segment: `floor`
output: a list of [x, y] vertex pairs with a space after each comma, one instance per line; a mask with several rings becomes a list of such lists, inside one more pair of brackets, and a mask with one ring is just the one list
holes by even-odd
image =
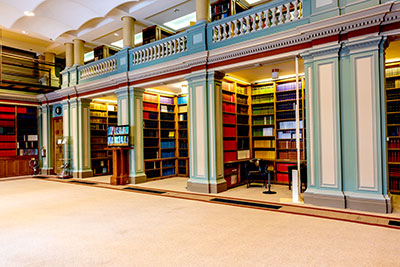
[[0, 266], [205, 266], [373, 266], [400, 266], [399, 242], [400, 238], [400, 230], [270, 211], [201, 202], [83, 185], [68, 182], [25, 178], [0, 180]]
[[[287, 185], [283, 185], [271, 184], [271, 191], [278, 192], [275, 194], [263, 194], [263, 192], [267, 190], [260, 184], [254, 183], [248, 189], [246, 185], [235, 187], [221, 193], [213, 195], [251, 200], [293, 204], [292, 199], [292, 192]], [[193, 192], [188, 191], [186, 187], [188, 178], [184, 177], [171, 177], [173, 178], [162, 179], [150, 181], [145, 183], [137, 184], [134, 186], [140, 187], [175, 191], [180, 192], [184, 192], [193, 194]], [[400, 218], [400, 195], [393, 195], [393, 202], [392, 200], [393, 210], [391, 214], [385, 214], [385, 216]], [[110, 176], [99, 176], [84, 179], [106, 184], [110, 184]], [[309, 207], [313, 207], [313, 205], [309, 205], [302, 203], [296, 203], [296, 205]], [[377, 213], [362, 212], [366, 214], [375, 214]], [[340, 211], [343, 209], [332, 209]], [[318, 207], [323, 209], [325, 207]], [[303, 194], [301, 194], [302, 198]]]

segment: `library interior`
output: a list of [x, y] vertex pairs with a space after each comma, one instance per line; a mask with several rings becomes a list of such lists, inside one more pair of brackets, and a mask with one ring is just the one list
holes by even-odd
[[[286, 203], [381, 213], [400, 212], [400, 1], [247, 0], [155, 1], [160, 5], [155, 8], [151, 1], [112, 1], [96, 8], [81, 6], [85, 10], [78, 14], [68, 14], [75, 23], [63, 24], [69, 18], [57, 16], [62, 8], [72, 8], [42, 0], [32, 7], [36, 14], [0, 20], [1, 29], [0, 120], [0, 178], [31, 175], [44, 178], [120, 187], [140, 185], [150, 190], [165, 189], [189, 193], [217, 194], [273, 203]], [[50, 19], [44, 19], [48, 10], [54, 10]], [[50, 21], [54, 23], [41, 32]]]

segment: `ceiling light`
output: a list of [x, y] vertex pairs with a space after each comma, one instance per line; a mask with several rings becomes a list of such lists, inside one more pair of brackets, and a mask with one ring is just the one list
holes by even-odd
[[27, 16], [31, 17], [34, 16], [35, 16], [34, 12], [30, 11], [24, 11], [24, 15]]
[[119, 36], [119, 33], [114, 33], [114, 36]]
[[174, 30], [178, 30], [190, 26], [190, 22], [192, 21], [196, 21], [196, 12], [194, 12], [189, 14], [178, 18], [165, 23], [163, 24], [166, 26]]
[[23, 30], [22, 32], [23, 34], [27, 34], [27, 32]]
[[246, 0], [248, 4], [251, 4], [249, 5], [262, 1], [260, 0]]

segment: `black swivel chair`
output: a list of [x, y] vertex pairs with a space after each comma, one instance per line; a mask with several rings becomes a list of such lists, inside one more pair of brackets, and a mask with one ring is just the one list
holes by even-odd
[[247, 182], [247, 187], [249, 187], [251, 182], [258, 181], [262, 181], [264, 184], [264, 188], [267, 177], [266, 168], [266, 163], [264, 160], [260, 159], [253, 159], [246, 162], [245, 167], [245, 171]]

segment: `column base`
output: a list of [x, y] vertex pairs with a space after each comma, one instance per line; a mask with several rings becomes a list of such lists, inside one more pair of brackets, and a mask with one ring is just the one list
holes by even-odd
[[147, 181], [147, 177], [146, 174], [137, 174], [139, 175], [131, 176], [130, 177], [130, 184], [136, 184], [143, 183]]
[[344, 195], [336, 193], [336, 192], [332, 194], [328, 194], [328, 192], [321, 193], [315, 192], [306, 191], [304, 194], [304, 203], [319, 206], [324, 206], [328, 207], [345, 209], [346, 207], [345, 199]]
[[93, 171], [91, 170], [86, 170], [88, 171], [84, 171], [72, 172], [73, 179], [74, 178], [84, 178], [93, 177]]
[[346, 195], [346, 206], [350, 209], [363, 211], [381, 213], [391, 213], [392, 211], [392, 196], [381, 196], [372, 198], [368, 198], [367, 196], [364, 197], [360, 196]]
[[224, 180], [216, 184], [209, 184], [197, 183], [189, 181], [187, 183], [187, 188], [189, 191], [201, 193], [219, 193], [227, 190], [227, 182]]
[[41, 173], [44, 175], [52, 175], [54, 172], [53, 168], [49, 168], [47, 169], [41, 169]]

